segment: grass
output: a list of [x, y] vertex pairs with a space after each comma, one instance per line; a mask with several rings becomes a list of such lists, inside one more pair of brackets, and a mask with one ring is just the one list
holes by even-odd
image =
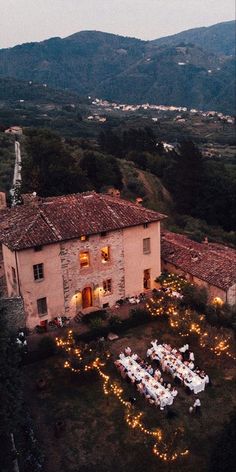
[[[184, 472], [207, 471], [210, 458], [217, 438], [236, 406], [234, 378], [236, 373], [232, 361], [214, 357], [213, 354], [199, 348], [196, 338], [191, 338], [189, 343], [195, 354], [197, 364], [207, 372], [212, 380], [213, 385], [198, 395], [202, 403], [202, 413], [200, 417], [190, 415], [188, 410], [197, 396], [187, 395], [183, 387], [178, 387], [179, 393], [172, 408], [177, 416], [169, 420], [165, 412], [147, 404], [138, 394], [134, 386], [126, 383], [115, 369], [113, 362], [127, 344], [143, 358], [152, 339], [158, 338], [161, 342], [169, 342], [179, 348], [184, 341], [164, 323], [155, 322], [128, 331], [116, 341], [110, 344], [111, 360], [106, 367], [106, 371], [124, 390], [124, 399], [134, 394], [137, 399], [136, 409], [144, 412], [144, 422], [146, 427], [151, 428], [161, 427], [170, 439], [177, 428], [183, 428], [185, 432], [181, 440], [181, 447], [190, 447], [191, 455], [171, 464], [163, 463], [151, 453], [152, 440], [129, 428], [124, 419], [124, 408], [112, 394], [108, 399], [103, 395], [102, 382], [98, 375], [94, 372], [82, 376], [63, 369], [63, 358], [58, 356], [30, 366], [25, 370], [26, 384], [26, 397], [36, 425], [38, 436], [46, 455], [45, 472], [121, 472], [142, 472], [146, 470], [153, 472], [166, 472], [179, 471]], [[59, 437], [55, 438], [54, 429], [55, 423], [59, 419], [65, 421], [65, 429]], [[42, 391], [37, 391], [35, 386], [37, 378], [41, 376], [47, 379], [47, 388]], [[171, 380], [168, 374], [164, 374], [165, 380]]]

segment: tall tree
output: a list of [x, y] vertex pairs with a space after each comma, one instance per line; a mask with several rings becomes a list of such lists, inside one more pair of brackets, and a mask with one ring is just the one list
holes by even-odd
[[197, 216], [198, 212], [199, 201], [201, 200], [201, 190], [204, 171], [202, 156], [200, 152], [193, 142], [189, 141], [184, 141], [180, 146], [175, 158], [170, 166], [166, 169], [164, 178], [175, 200], [177, 211], [184, 214], [189, 214], [193, 216]]
[[35, 191], [41, 196], [51, 196], [78, 192], [87, 190], [88, 186], [86, 175], [81, 169], [67, 149], [59, 135], [48, 130], [42, 129], [40, 130], [32, 129], [27, 131], [26, 152], [26, 156], [22, 162], [22, 192], [30, 192]]

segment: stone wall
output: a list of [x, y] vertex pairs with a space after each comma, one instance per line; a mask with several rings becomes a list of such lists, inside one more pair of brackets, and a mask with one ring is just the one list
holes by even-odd
[[23, 299], [20, 297], [16, 297], [14, 298], [1, 298], [0, 301], [0, 309], [4, 310], [9, 329], [14, 332], [20, 329], [25, 327], [25, 315], [24, 310]]
[[236, 305], [236, 284], [235, 284], [231, 287], [230, 287], [227, 293], [227, 303], [230, 305]]
[[[64, 286], [65, 308], [65, 313], [70, 316], [75, 316], [76, 313], [82, 309], [82, 290], [87, 287], [91, 288], [92, 294], [92, 306], [97, 307], [101, 307], [105, 304], [114, 305], [117, 300], [125, 296], [124, 281], [124, 264], [123, 241], [122, 230], [117, 230], [106, 234], [105, 236], [97, 235], [91, 235], [87, 240], [83, 241], [77, 239], [61, 243], [61, 248], [60, 252], [61, 260], [61, 266]], [[89, 267], [80, 267], [79, 253], [89, 251]], [[102, 264], [101, 255], [101, 249], [108, 246], [110, 249], [110, 260]], [[103, 291], [103, 281], [112, 279], [112, 290], [110, 294], [105, 295]]]

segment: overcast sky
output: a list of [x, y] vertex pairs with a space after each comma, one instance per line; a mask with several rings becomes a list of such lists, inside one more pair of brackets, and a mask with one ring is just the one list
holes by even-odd
[[39, 41], [55, 36], [64, 37], [82, 30], [97, 30], [145, 39], [153, 39], [175, 33], [183, 30], [200, 26], [208, 26], [220, 22], [235, 19], [235, 0], [0, 0], [0, 48], [31, 41]]

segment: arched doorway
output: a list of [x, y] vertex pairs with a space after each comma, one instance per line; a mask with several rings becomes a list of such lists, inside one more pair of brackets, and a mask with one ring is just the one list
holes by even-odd
[[85, 287], [82, 291], [82, 308], [84, 309], [92, 306], [92, 292], [91, 287]]

